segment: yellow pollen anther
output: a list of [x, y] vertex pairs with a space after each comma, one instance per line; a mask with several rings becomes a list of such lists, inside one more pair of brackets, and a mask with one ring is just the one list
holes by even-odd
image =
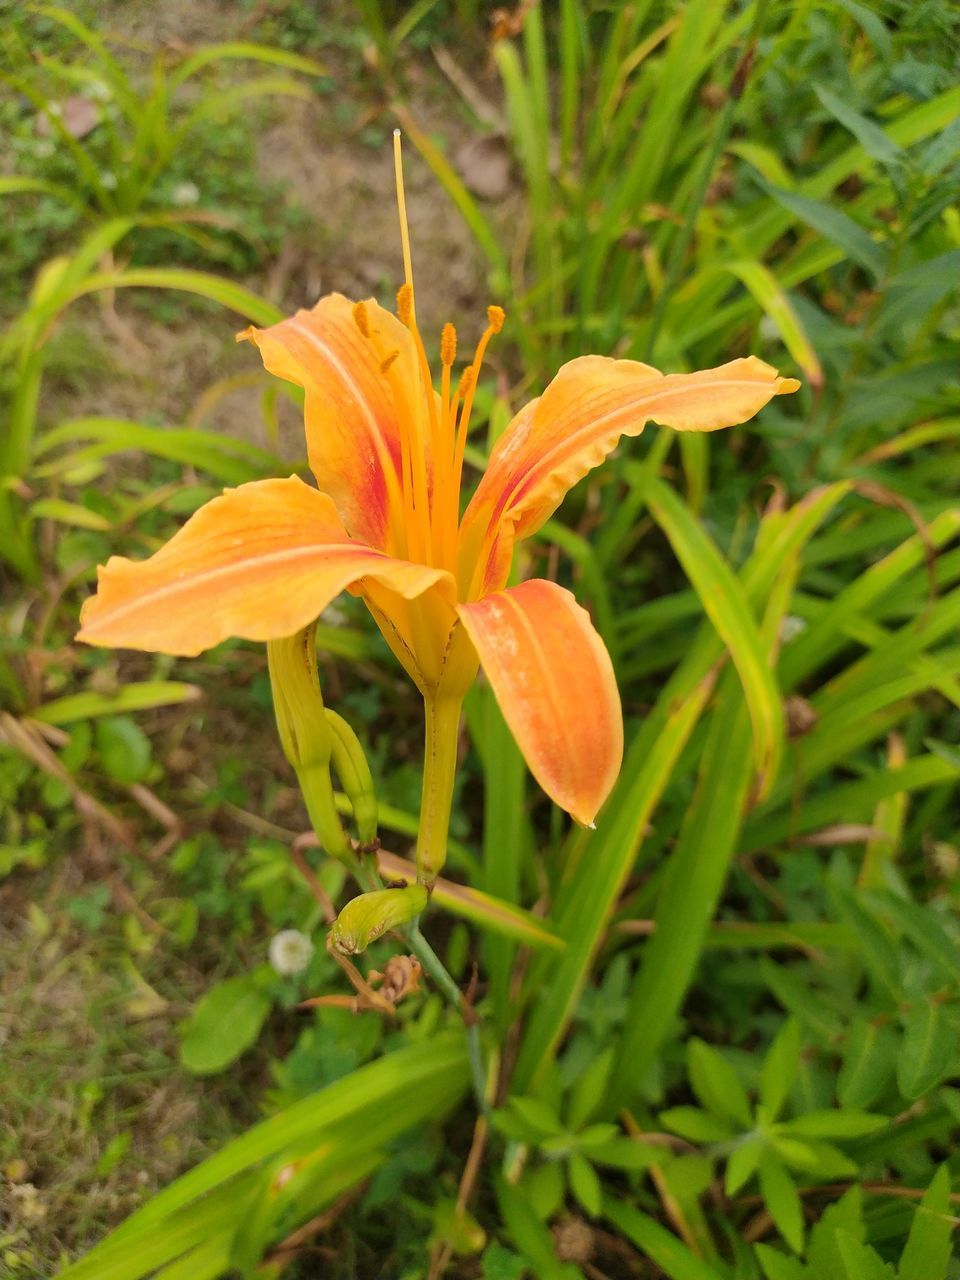
[[492, 305], [487, 308], [487, 313], [488, 323], [493, 333], [496, 334], [500, 332], [506, 319], [505, 311], [500, 307], [496, 305]]
[[370, 338], [370, 330], [369, 319], [365, 302], [361, 302], [354, 303], [353, 312], [353, 317], [358, 329], [365, 338]]
[[442, 366], [452, 366], [456, 358], [457, 344], [457, 335], [453, 324], [447, 323], [442, 327], [440, 353]]
[[458, 395], [462, 397], [470, 390], [475, 381], [475, 371], [472, 365], [464, 369], [461, 375], [458, 390]]
[[413, 316], [413, 286], [408, 282], [400, 286], [397, 292], [396, 300], [397, 312], [398, 317], [403, 324], [409, 327]]
[[380, 369], [383, 374], [387, 373], [391, 366], [400, 354], [399, 349], [393, 351], [381, 362]]

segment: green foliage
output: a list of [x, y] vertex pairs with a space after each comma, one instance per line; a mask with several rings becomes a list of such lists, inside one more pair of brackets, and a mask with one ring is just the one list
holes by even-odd
[[[519, 186], [509, 220], [475, 199], [435, 133], [419, 127], [425, 44], [477, 26], [476, 6], [364, 4], [364, 30], [301, 4], [245, 6], [261, 25], [226, 44], [144, 55], [115, 45], [66, 9], [18, 13], [2, 49], [10, 94], [0, 105], [17, 171], [0, 182], [11, 215], [0, 243], [10, 281], [37, 271], [0, 344], [6, 428], [0, 441], [0, 548], [8, 569], [0, 643], [0, 876], [26, 900], [31, 946], [89, 948], [119, 982], [130, 1020], [188, 1016], [144, 1070], [223, 1111], [212, 1154], [144, 1203], [142, 1186], [67, 1238], [69, 1280], [297, 1275], [297, 1248], [321, 1247], [330, 1276], [426, 1273], [425, 1252], [448, 1257], [447, 1274], [513, 1280], [655, 1270], [674, 1280], [955, 1280], [952, 1149], [960, 1070], [960, 839], [957, 831], [960, 575], [955, 357], [960, 97], [950, 75], [957, 17], [943, 6], [730, 3], [532, 6], [491, 52]], [[292, 928], [317, 941], [353, 890], [345, 867], [308, 850], [314, 894], [290, 859], [290, 838], [306, 824], [272, 735], [268, 681], [257, 653], [229, 644], [193, 664], [77, 652], [69, 645], [81, 594], [108, 553], [151, 549], [217, 488], [290, 468], [271, 453], [191, 421], [165, 427], [155, 412], [49, 395], [67, 320], [117, 289], [196, 300], [264, 324], [281, 310], [228, 277], [271, 262], [289, 225], [251, 165], [258, 114], [231, 113], [265, 94], [332, 96], [326, 49], [387, 84], [398, 116], [473, 236], [508, 309], [526, 384], [538, 390], [563, 359], [592, 349], [686, 368], [754, 350], [803, 377], [807, 390], [742, 431], [709, 440], [654, 431], [585, 483], [526, 553], [588, 603], [615, 662], [628, 727], [624, 771], [595, 831], [570, 830], [533, 790], [489, 688], [472, 693], [448, 880], [439, 882], [423, 927], [474, 1005], [489, 1114], [476, 1131], [463, 1023], [426, 978], [387, 1015], [352, 1009], [353, 991], [321, 944], [297, 974], [266, 966], [269, 937]], [[385, 841], [416, 836], [419, 746], [389, 655], [350, 602], [320, 625], [321, 675], [368, 747]], [[108, 1067], [76, 1086], [89, 1178], [118, 1179], [138, 1156], [128, 1107], [102, 1107]], [[36, 146], [35, 117], [72, 92], [99, 104], [97, 129], [78, 139], [53, 115], [54, 150]], [[376, 142], [386, 133], [368, 81], [349, 102]], [[474, 1137], [483, 1155], [464, 1207], [459, 1184]], [[407, 946], [388, 936], [368, 956], [378, 974]], [[18, 1235], [0, 1265], [40, 1273]], [[507, 392], [497, 392], [487, 446], [508, 417]], [[124, 1089], [126, 1049], [108, 1042]]]

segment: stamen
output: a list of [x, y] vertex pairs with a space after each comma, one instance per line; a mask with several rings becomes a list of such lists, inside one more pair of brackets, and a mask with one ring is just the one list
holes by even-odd
[[472, 364], [465, 368], [462, 373], [459, 382], [457, 395], [462, 399], [473, 386], [476, 379], [476, 372]]
[[401, 322], [409, 328], [415, 325], [414, 312], [414, 298], [412, 283], [406, 282], [397, 290], [396, 299], [397, 315]]
[[487, 346], [491, 337], [500, 331], [505, 320], [505, 313], [501, 307], [492, 304], [487, 310], [488, 325], [481, 337], [471, 363], [464, 371], [460, 381], [458, 396], [463, 396], [457, 423], [452, 475], [452, 504], [447, 517], [455, 532], [459, 525], [459, 498], [462, 479], [462, 470], [471, 413], [477, 379]]
[[441, 335], [440, 355], [442, 364], [448, 368], [455, 363], [457, 347], [457, 336], [455, 328], [452, 324], [446, 323], [443, 328]]
[[505, 312], [500, 306], [492, 305], [487, 308], [488, 323], [493, 334], [498, 334], [501, 330], [507, 317]]
[[405, 282], [412, 287], [413, 283], [412, 260], [410, 248], [409, 232], [406, 211], [402, 164], [401, 133], [399, 129], [394, 129], [394, 145], [395, 176], [404, 266], [404, 272]]
[[361, 301], [354, 304], [352, 314], [358, 329], [365, 338], [371, 338], [369, 319], [365, 302]]
[[400, 355], [399, 349], [396, 349], [381, 361], [380, 368], [382, 374], [386, 374], [394, 362]]

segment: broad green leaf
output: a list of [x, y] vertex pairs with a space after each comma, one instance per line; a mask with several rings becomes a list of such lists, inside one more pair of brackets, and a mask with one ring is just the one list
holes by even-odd
[[592, 1219], [600, 1215], [602, 1204], [602, 1191], [600, 1181], [590, 1162], [579, 1152], [572, 1152], [568, 1162], [568, 1168], [571, 1191], [582, 1207]]
[[904, 1034], [897, 1063], [897, 1083], [902, 1095], [909, 1100], [920, 1098], [946, 1077], [956, 1072], [958, 1064], [958, 1033], [956, 1027], [947, 1015], [941, 1002], [933, 998], [915, 1000], [903, 1017]]
[[843, 1275], [843, 1266], [836, 1238], [841, 1231], [862, 1243], [865, 1239], [866, 1231], [862, 1218], [863, 1206], [863, 1194], [859, 1185], [854, 1185], [838, 1200], [827, 1206], [812, 1228], [807, 1249], [806, 1259], [813, 1276]]
[[30, 504], [29, 513], [31, 519], [50, 519], [63, 524], [96, 531], [110, 531], [113, 526], [111, 521], [100, 513], [77, 503], [53, 497], [40, 499]]
[[125, 684], [113, 694], [102, 694], [91, 691], [65, 696], [46, 703], [32, 711], [31, 717], [42, 722], [60, 726], [106, 715], [142, 710], [194, 701], [203, 693], [198, 686], [175, 681], [150, 681]]
[[734, 1068], [722, 1054], [698, 1038], [689, 1040], [687, 1053], [689, 1078], [694, 1092], [704, 1107], [715, 1115], [731, 1120], [747, 1129], [752, 1126], [752, 1113], [746, 1092]]
[[253, 1044], [271, 1007], [271, 1001], [258, 986], [253, 976], [244, 974], [230, 978], [212, 987], [201, 999], [192, 1012], [184, 1034], [180, 1054], [184, 1067], [196, 1074], [210, 1074], [222, 1070], [237, 1058]]
[[824, 1110], [811, 1112], [782, 1123], [781, 1128], [786, 1132], [803, 1137], [856, 1138], [876, 1132], [890, 1123], [889, 1117], [851, 1110], [832, 1111]]
[[574, 1132], [581, 1130], [600, 1108], [613, 1064], [613, 1050], [610, 1046], [592, 1060], [579, 1076], [573, 1087], [565, 1117], [567, 1127]]
[[802, 1208], [795, 1184], [786, 1169], [774, 1155], [768, 1152], [761, 1160], [759, 1172], [761, 1194], [774, 1222], [788, 1245], [799, 1255], [803, 1251], [804, 1229]]
[[94, 733], [96, 748], [101, 764], [108, 775], [116, 781], [127, 785], [138, 782], [147, 774], [152, 758], [151, 742], [137, 724], [127, 716], [104, 716], [96, 721]]
[[[841, 1229], [836, 1232], [837, 1248], [844, 1268], [846, 1280], [895, 1280], [895, 1272], [892, 1266], [884, 1262], [874, 1249], [854, 1238], [848, 1231]], [[933, 1280], [932, 1276], [927, 1280]]]
[[767, 1122], [774, 1121], [782, 1109], [799, 1069], [801, 1044], [800, 1023], [794, 1018], [788, 1018], [781, 1028], [766, 1054], [761, 1070], [759, 1100], [765, 1110]]
[[666, 1128], [693, 1143], [714, 1143], [727, 1141], [735, 1136], [735, 1131], [727, 1121], [708, 1111], [688, 1106], [670, 1108], [659, 1113], [658, 1120]]
[[797, 218], [867, 270], [875, 282], [880, 280], [886, 268], [887, 254], [883, 247], [872, 239], [868, 232], [849, 216], [834, 206], [798, 193], [782, 189], [760, 180], [763, 187], [774, 199]]
[[945, 1280], [951, 1256], [951, 1238], [955, 1223], [955, 1217], [950, 1203], [951, 1182], [949, 1166], [943, 1163], [937, 1171], [915, 1213], [906, 1245], [899, 1263], [898, 1280]]
[[784, 1254], [765, 1244], [759, 1243], [754, 1246], [756, 1255], [760, 1261], [766, 1280], [812, 1280], [806, 1268], [796, 1259]]
[[735, 1147], [728, 1159], [724, 1181], [725, 1193], [729, 1196], [734, 1196], [742, 1189], [758, 1169], [766, 1147], [764, 1140], [757, 1136], [751, 1135]]
[[816, 83], [814, 90], [824, 107], [846, 128], [855, 136], [869, 156], [878, 162], [888, 165], [897, 163], [903, 156], [902, 148], [878, 125], [845, 102], [825, 86]]
[[895, 1030], [885, 1022], [859, 1014], [851, 1023], [846, 1034], [844, 1055], [837, 1081], [837, 1096], [844, 1107], [867, 1107], [877, 1100], [892, 1079], [896, 1067], [898, 1040]]

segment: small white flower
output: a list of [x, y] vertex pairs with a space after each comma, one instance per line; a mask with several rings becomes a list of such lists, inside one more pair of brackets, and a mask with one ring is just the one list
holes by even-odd
[[775, 322], [769, 316], [765, 315], [761, 317], [758, 329], [760, 338], [765, 342], [777, 341], [780, 336], [779, 330]]
[[292, 976], [303, 972], [309, 964], [314, 952], [314, 945], [308, 936], [298, 930], [288, 929], [280, 932], [272, 938], [269, 948], [269, 963], [280, 976]]
[[782, 644], [786, 645], [803, 633], [807, 628], [807, 623], [803, 618], [793, 615], [786, 615], [782, 620], [780, 627], [780, 639]]
[[42, 138], [34, 144], [33, 150], [35, 157], [42, 159], [48, 158], [54, 154], [56, 148], [54, 142], [48, 138]]
[[193, 181], [184, 181], [175, 185], [171, 194], [171, 202], [178, 207], [186, 207], [196, 204], [200, 197], [200, 189]]
[[112, 92], [108, 84], [102, 81], [97, 80], [89, 82], [87, 91], [90, 97], [98, 101], [105, 102], [109, 101], [112, 97]]
[[114, 190], [117, 186], [117, 178], [115, 174], [111, 172], [101, 172], [100, 177], [101, 185], [108, 190]]

